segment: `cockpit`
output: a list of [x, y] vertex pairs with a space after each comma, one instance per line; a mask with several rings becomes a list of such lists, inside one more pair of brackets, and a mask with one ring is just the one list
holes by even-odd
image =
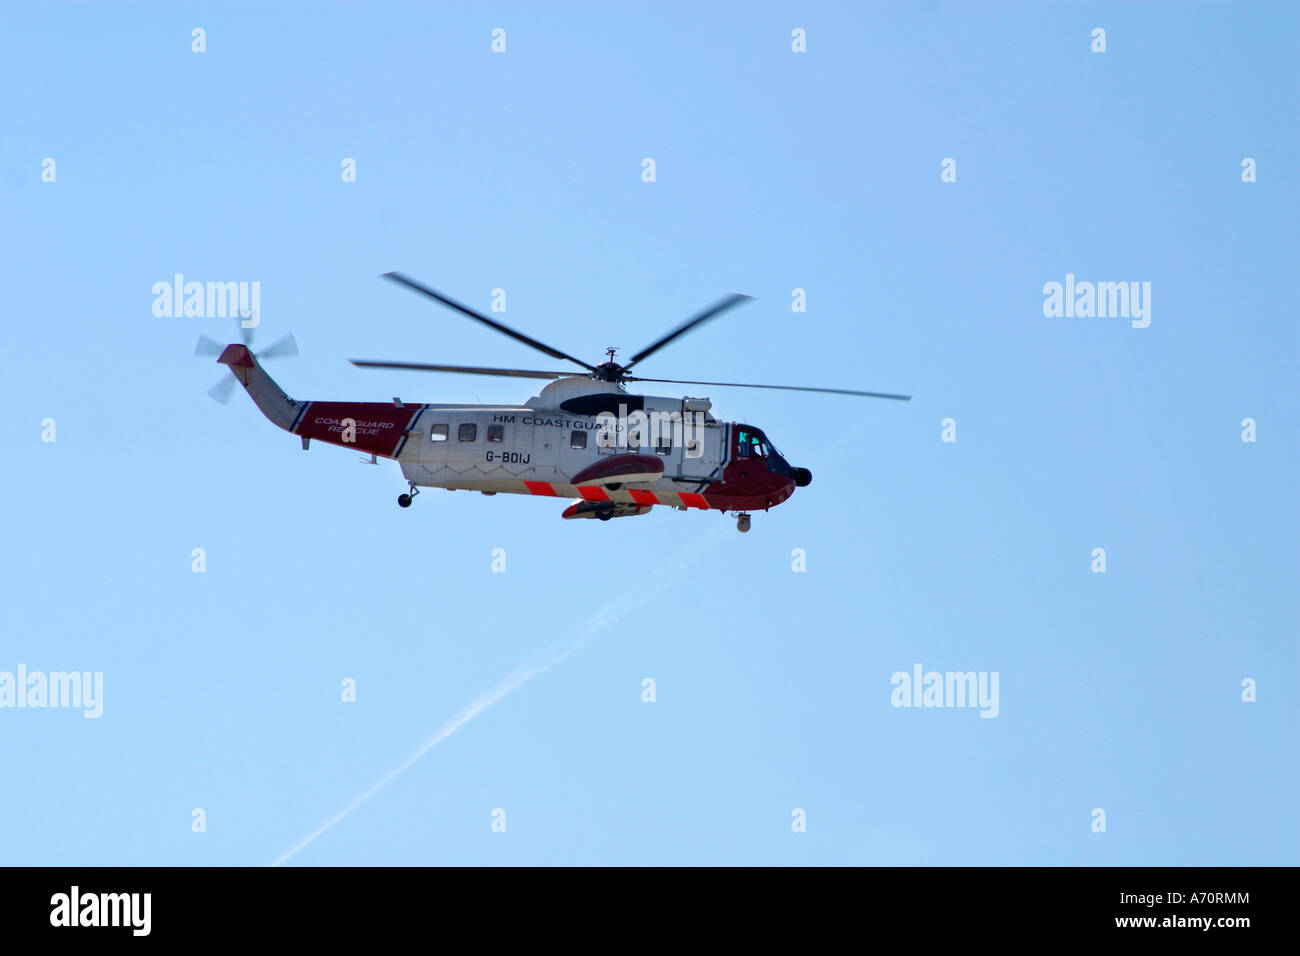
[[780, 458], [779, 454], [760, 430], [747, 426], [740, 425], [738, 429], [737, 440], [737, 453], [739, 457]]
[[792, 467], [780, 453], [761, 430], [750, 425], [736, 424], [735, 455], [738, 460], [753, 460], [763, 462], [768, 472], [792, 478], [797, 486], [804, 487], [811, 481], [811, 473], [806, 469]]

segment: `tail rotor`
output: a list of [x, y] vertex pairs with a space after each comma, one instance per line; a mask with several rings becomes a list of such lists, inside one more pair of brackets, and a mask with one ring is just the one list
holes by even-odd
[[[260, 360], [296, 357], [299, 353], [295, 337], [290, 332], [262, 350], [253, 353]], [[238, 381], [233, 375], [227, 374], [208, 390], [209, 397], [221, 404], [227, 404]], [[196, 343], [194, 354], [199, 357], [217, 357], [225, 350], [225, 345], [205, 335], [200, 335]], [[251, 348], [254, 337], [254, 328], [247, 328], [239, 322], [241, 337], [245, 345]]]

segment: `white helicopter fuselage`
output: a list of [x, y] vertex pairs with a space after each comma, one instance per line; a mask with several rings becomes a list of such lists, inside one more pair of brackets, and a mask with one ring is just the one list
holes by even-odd
[[[611, 502], [641, 506], [658, 504], [684, 508], [708, 508], [700, 493], [721, 478], [726, 462], [726, 426], [701, 409], [701, 400], [626, 395], [614, 392], [609, 384], [578, 377], [553, 382], [522, 406], [424, 405], [412, 423], [406, 443], [396, 456], [406, 479], [418, 486]], [[698, 422], [689, 443], [672, 435], [628, 435], [621, 424], [633, 402], [646, 414], [657, 413], [665, 420]], [[659, 475], [644, 471], [621, 476], [624, 480], [574, 481], [601, 460], [629, 454], [654, 455], [664, 467]], [[576, 397], [609, 395], [609, 412], [620, 424], [611, 429], [609, 418], [566, 411], [561, 404]]]

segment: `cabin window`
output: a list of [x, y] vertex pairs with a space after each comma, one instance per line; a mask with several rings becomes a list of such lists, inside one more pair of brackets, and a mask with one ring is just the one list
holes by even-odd
[[487, 434], [486, 438], [489, 443], [499, 443], [503, 442], [504, 436], [504, 425], [500, 424], [490, 424], [487, 429]]
[[447, 441], [449, 436], [449, 426], [446, 424], [435, 424], [431, 426], [429, 437], [432, 442], [440, 442]]
[[472, 442], [476, 441], [477, 433], [477, 427], [475, 423], [461, 423], [458, 429], [458, 437], [460, 442]]
[[580, 430], [573, 430], [571, 433], [571, 448], [576, 449], [585, 449], [587, 446], [587, 432]]

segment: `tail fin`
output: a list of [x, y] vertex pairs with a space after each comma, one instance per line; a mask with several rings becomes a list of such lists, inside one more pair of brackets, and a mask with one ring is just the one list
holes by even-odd
[[232, 344], [227, 346], [218, 359], [218, 363], [227, 365], [236, 378], [245, 388], [263, 414], [276, 425], [287, 431], [291, 431], [305, 404], [292, 400], [261, 367], [250, 350], [243, 344]]

